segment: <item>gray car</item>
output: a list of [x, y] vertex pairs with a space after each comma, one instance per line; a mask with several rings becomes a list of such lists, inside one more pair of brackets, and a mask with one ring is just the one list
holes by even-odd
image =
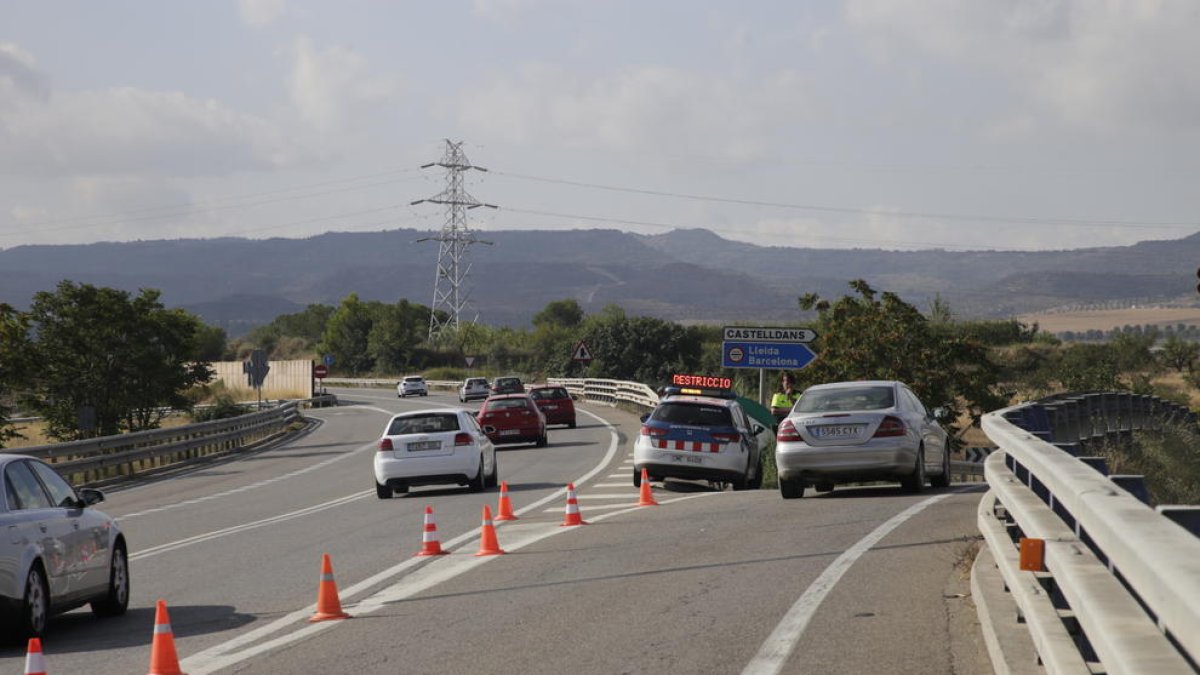
[[804, 391], [778, 429], [775, 454], [781, 494], [784, 499], [802, 498], [806, 486], [815, 486], [818, 491], [830, 491], [836, 483], [898, 480], [910, 492], [920, 492], [927, 481], [937, 488], [950, 485], [950, 470], [947, 434], [937, 422], [940, 410], [931, 414], [909, 387], [898, 381], [859, 381], [816, 385]]
[[104, 494], [98, 490], [85, 488], [77, 492], [46, 463], [26, 456], [0, 453], [0, 473], [4, 486], [0, 507], [0, 529], [7, 530], [7, 536], [0, 540], [0, 620], [7, 635], [21, 639], [43, 635], [50, 616], [90, 603], [93, 612], [100, 616], [123, 614], [127, 608], [130, 588], [127, 549], [124, 537], [115, 520], [92, 506], [104, 500]]

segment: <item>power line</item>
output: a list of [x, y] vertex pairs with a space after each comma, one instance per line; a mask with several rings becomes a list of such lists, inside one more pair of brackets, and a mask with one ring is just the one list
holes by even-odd
[[996, 223], [1098, 227], [1121, 227], [1155, 229], [1194, 229], [1200, 226], [1200, 222], [1169, 222], [1077, 219], [1065, 218], [1048, 218], [1014, 217], [945, 213], [932, 212], [884, 211], [862, 208], [840, 207], [756, 200], [708, 196], [676, 192], [616, 186], [498, 171], [494, 174], [522, 180], [617, 192], [667, 197], [697, 201], [777, 208], [817, 212], [902, 218], [918, 218], [926, 220], [947, 220]]

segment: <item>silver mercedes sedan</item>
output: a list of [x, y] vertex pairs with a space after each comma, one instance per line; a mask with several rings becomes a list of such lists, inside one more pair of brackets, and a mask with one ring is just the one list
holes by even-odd
[[898, 480], [907, 491], [920, 492], [927, 481], [936, 487], [949, 486], [950, 470], [947, 435], [936, 419], [942, 415], [941, 408], [930, 413], [908, 386], [898, 381], [858, 381], [815, 385], [804, 391], [778, 429], [775, 453], [781, 494], [784, 499], [801, 498], [807, 486], [814, 486], [818, 492], [831, 491], [836, 483]]
[[0, 473], [4, 486], [0, 507], [0, 531], [7, 531], [7, 536], [0, 540], [0, 621], [7, 635], [20, 639], [42, 636], [50, 616], [89, 603], [94, 613], [100, 616], [123, 614], [127, 608], [130, 590], [127, 549], [124, 536], [114, 520], [92, 506], [105, 498], [99, 490], [84, 488], [77, 492], [46, 463], [24, 455], [0, 453]]

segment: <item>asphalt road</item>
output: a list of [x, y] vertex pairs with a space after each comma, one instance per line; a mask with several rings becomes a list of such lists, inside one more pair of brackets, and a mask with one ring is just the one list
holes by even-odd
[[[50, 673], [144, 673], [148, 663], [155, 599], [166, 599], [185, 673], [440, 673], [485, 672], [543, 673], [990, 673], [969, 595], [964, 563], [978, 534], [973, 519], [980, 488], [965, 485], [910, 496], [893, 487], [848, 488], [785, 503], [774, 490], [716, 493], [697, 483], [654, 485], [661, 506], [638, 508], [627, 462], [639, 424], [633, 415], [603, 407], [582, 407], [578, 429], [551, 428], [549, 447], [515, 446], [499, 451], [499, 466], [521, 520], [497, 527], [504, 556], [476, 557], [481, 506], [495, 506], [497, 493], [473, 494], [461, 488], [416, 488], [396, 500], [378, 501], [372, 488], [371, 452], [390, 411], [459, 404], [446, 393], [399, 401], [389, 390], [338, 390], [344, 407], [307, 411], [319, 424], [302, 437], [272, 449], [109, 494], [103, 509], [119, 518], [129, 540], [133, 591], [129, 614], [99, 621], [83, 609], [55, 619], [44, 644]], [[322, 552], [331, 554], [344, 607], [354, 618], [310, 625]], [[454, 554], [418, 559], [424, 507], [434, 508], [441, 542]], [[560, 528], [567, 481], [577, 482], [585, 527]], [[23, 649], [0, 651], [0, 672], [21, 672]]]

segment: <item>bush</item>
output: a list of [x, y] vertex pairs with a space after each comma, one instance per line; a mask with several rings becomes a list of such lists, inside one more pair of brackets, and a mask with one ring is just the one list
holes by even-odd
[[219, 393], [215, 398], [215, 402], [208, 406], [194, 408], [191, 415], [194, 422], [202, 422], [236, 417], [247, 413], [246, 409], [240, 405], [227, 393]]
[[1108, 444], [1099, 451], [1106, 459], [1112, 474], [1144, 474], [1152, 505], [1165, 504], [1200, 505], [1200, 453], [1196, 449], [1200, 442], [1200, 436], [1195, 428], [1185, 425], [1169, 425], [1161, 433], [1145, 432], [1134, 435], [1132, 443], [1126, 446]]

